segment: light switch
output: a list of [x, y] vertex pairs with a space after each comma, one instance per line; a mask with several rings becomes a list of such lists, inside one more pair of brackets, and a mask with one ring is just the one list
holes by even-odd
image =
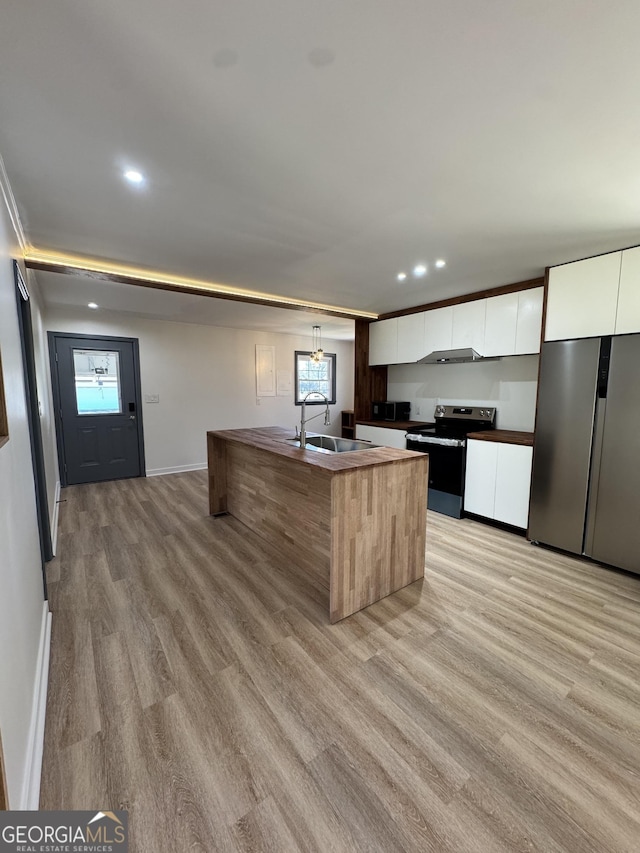
[[145, 402], [148, 403], [159, 403], [159, 394], [145, 394]]

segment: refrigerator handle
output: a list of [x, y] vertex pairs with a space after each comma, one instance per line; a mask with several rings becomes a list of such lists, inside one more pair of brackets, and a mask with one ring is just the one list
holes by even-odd
[[612, 343], [612, 336], [606, 336], [601, 339], [598, 367], [597, 390], [597, 395], [598, 399], [605, 399], [607, 395], [608, 382], [609, 378], [610, 359]]
[[591, 556], [593, 551], [593, 543], [597, 505], [597, 500], [602, 452], [604, 427], [607, 397], [612, 340], [612, 336], [606, 336], [601, 339], [598, 367], [596, 406], [595, 410], [593, 440], [589, 474], [589, 485], [582, 553]]
[[600, 395], [600, 386], [598, 390], [598, 397], [596, 404], [592, 450], [589, 478], [589, 484], [584, 541], [582, 552], [588, 556], [592, 556], [596, 514], [597, 510], [597, 501], [603, 443], [604, 427], [606, 408], [606, 383], [605, 381], [604, 394]]

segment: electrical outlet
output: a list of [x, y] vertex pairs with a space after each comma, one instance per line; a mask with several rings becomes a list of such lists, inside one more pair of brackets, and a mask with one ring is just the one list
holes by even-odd
[[420, 406], [416, 406], [416, 414], [419, 415], [420, 415]]
[[261, 398], [257, 397], [256, 400], [256, 405], [259, 406], [261, 405]]
[[145, 402], [148, 403], [159, 403], [159, 394], [145, 394]]

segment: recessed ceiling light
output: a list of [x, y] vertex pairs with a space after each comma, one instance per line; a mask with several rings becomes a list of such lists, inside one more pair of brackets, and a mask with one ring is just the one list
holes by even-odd
[[87, 305], [88, 308], [93, 309], [98, 309], [98, 304], [94, 302], [89, 302]]
[[407, 278], [407, 274], [403, 272], [401, 272], [397, 274], [397, 280], [399, 281], [403, 281]]
[[416, 277], [421, 277], [425, 275], [427, 271], [426, 265], [422, 264], [417, 264], [413, 270], [413, 275]]
[[144, 177], [141, 172], [133, 169], [129, 169], [124, 172], [124, 176], [127, 181], [133, 184], [139, 185], [144, 182]]
[[442, 259], [438, 259], [437, 261], [436, 259], [435, 265], [437, 268], [441, 268], [445, 267], [446, 263], [446, 261]]

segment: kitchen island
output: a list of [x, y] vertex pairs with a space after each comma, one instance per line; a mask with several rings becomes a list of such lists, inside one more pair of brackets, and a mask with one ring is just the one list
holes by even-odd
[[326, 453], [294, 446], [292, 431], [277, 426], [207, 432], [210, 515], [230, 514], [282, 551], [283, 555], [305, 569], [327, 589], [330, 622], [336, 622], [424, 576], [428, 455], [421, 453], [384, 447], [341, 453]]

